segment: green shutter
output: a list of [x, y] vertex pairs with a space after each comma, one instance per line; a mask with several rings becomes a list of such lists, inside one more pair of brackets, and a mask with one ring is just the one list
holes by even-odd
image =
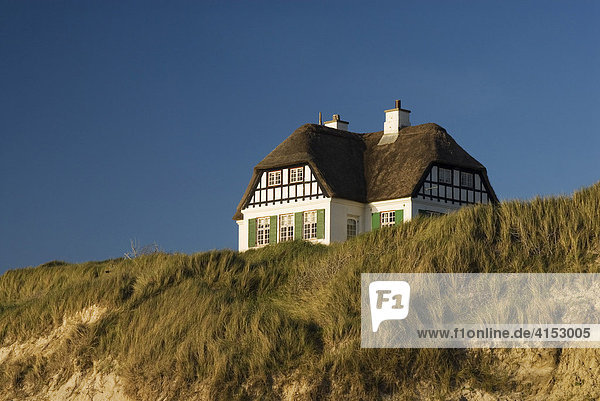
[[325, 209], [321, 209], [317, 210], [317, 239], [321, 239], [325, 238]]
[[296, 214], [295, 212], [294, 233], [294, 239], [302, 239], [303, 237], [303, 212], [297, 212]]
[[377, 212], [372, 214], [372, 230], [378, 229], [380, 228], [381, 220], [381, 213]]
[[395, 213], [395, 225], [398, 225], [402, 223], [403, 221], [403, 210], [396, 210]]
[[269, 244], [275, 244], [277, 241], [277, 224], [278, 216], [274, 215], [276, 216], [270, 216], [269, 238]]
[[256, 219], [254, 218], [248, 220], [248, 247], [251, 248], [256, 246]]

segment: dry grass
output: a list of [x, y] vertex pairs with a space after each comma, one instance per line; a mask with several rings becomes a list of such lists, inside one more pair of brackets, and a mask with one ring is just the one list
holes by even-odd
[[[401, 226], [362, 235], [345, 243], [324, 247], [297, 241], [240, 253], [227, 250], [188, 255], [153, 254], [129, 260], [120, 259], [74, 265], [55, 261], [35, 268], [7, 271], [0, 279], [0, 347], [47, 336], [63, 324], [64, 319], [94, 305], [107, 310], [98, 320], [79, 325], [60, 346], [60, 353], [12, 356], [0, 362], [0, 382], [7, 383], [5, 399], [36, 393], [53, 376], [67, 380], [74, 370], [89, 370], [95, 361], [117, 361], [104, 369], [116, 369], [129, 395], [137, 399], [205, 399], [279, 399], [292, 393], [296, 399], [332, 398], [379, 399], [384, 395], [420, 398], [425, 390], [430, 397], [444, 398], [467, 382], [474, 389], [502, 394], [514, 391], [516, 379], [496, 368], [488, 352], [448, 349], [390, 350], [360, 349], [360, 272], [598, 272], [600, 243], [600, 183], [568, 197], [537, 199], [530, 202], [507, 202], [500, 205], [470, 207], [444, 217], [419, 219]], [[512, 354], [526, 359], [531, 351], [519, 350]]]

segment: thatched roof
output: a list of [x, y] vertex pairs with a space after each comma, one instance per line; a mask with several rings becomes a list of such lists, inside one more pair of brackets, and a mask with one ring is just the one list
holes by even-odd
[[485, 167], [470, 155], [441, 127], [434, 123], [402, 128], [397, 138], [393, 143], [378, 145], [384, 132], [361, 134], [352, 133], [314, 124], [306, 124], [300, 127], [270, 153], [255, 167], [253, 176], [234, 216], [235, 220], [242, 219], [241, 211], [249, 200], [260, 176], [261, 172], [275, 168], [308, 163], [323, 186], [327, 196], [341, 198], [365, 203], [369, 202], [414, 196], [425, 173], [431, 164], [436, 163], [452, 165], [479, 172], [490, 190], [490, 198], [494, 201], [498, 201], [488, 180]]
[[367, 201], [371, 202], [411, 196], [415, 196], [422, 178], [430, 165], [434, 163], [451, 165], [481, 173], [484, 180], [491, 192], [491, 197], [493, 201], [497, 200], [488, 179], [485, 167], [470, 155], [447, 133], [445, 129], [436, 124], [430, 123], [421, 125], [406, 127], [401, 130], [396, 141], [386, 145], [377, 145], [384, 132], [369, 133], [362, 136], [367, 146], [365, 154], [365, 178], [367, 183]]

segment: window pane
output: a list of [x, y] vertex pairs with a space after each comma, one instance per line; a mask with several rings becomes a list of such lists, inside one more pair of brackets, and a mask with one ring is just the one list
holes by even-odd
[[451, 170], [443, 168], [440, 168], [439, 171], [439, 182], [447, 184], [451, 184], [452, 182], [452, 175]]
[[257, 245], [266, 245], [269, 243], [270, 225], [270, 217], [264, 218], [257, 218]]
[[463, 186], [471, 188], [473, 187], [473, 173], [461, 172], [461, 179], [460, 177], [461, 182], [461, 186]]
[[304, 221], [310, 223], [316, 223], [317, 219], [317, 215], [316, 211], [311, 211], [309, 212], [305, 212], [304, 215]]
[[281, 183], [281, 171], [274, 171], [268, 173], [268, 186], [273, 186], [280, 185]]
[[395, 211], [388, 211], [384, 212], [381, 212], [381, 226], [388, 226], [395, 225]]
[[295, 183], [302, 182], [303, 180], [303, 167], [298, 167], [300, 168], [295, 168], [290, 170], [290, 181], [291, 183]]
[[289, 241], [293, 240], [294, 230], [294, 214], [286, 214], [280, 216], [280, 242]]
[[354, 219], [347, 219], [347, 238], [351, 238], [356, 236], [357, 234], [357, 221]]
[[317, 211], [310, 211], [308, 212], [304, 212], [304, 222], [303, 239], [317, 239]]

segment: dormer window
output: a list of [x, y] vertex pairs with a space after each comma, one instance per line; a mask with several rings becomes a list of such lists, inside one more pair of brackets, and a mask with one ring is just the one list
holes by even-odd
[[273, 186], [277, 186], [281, 185], [281, 170], [276, 170], [278, 171], [272, 171], [268, 173], [268, 185], [269, 187]]
[[290, 169], [290, 183], [299, 183], [303, 182], [304, 178], [303, 176], [304, 168], [302, 167], [297, 167], [299, 168], [294, 168]]
[[460, 177], [460, 182], [461, 186], [471, 188], [473, 188], [473, 173], [461, 172]]

